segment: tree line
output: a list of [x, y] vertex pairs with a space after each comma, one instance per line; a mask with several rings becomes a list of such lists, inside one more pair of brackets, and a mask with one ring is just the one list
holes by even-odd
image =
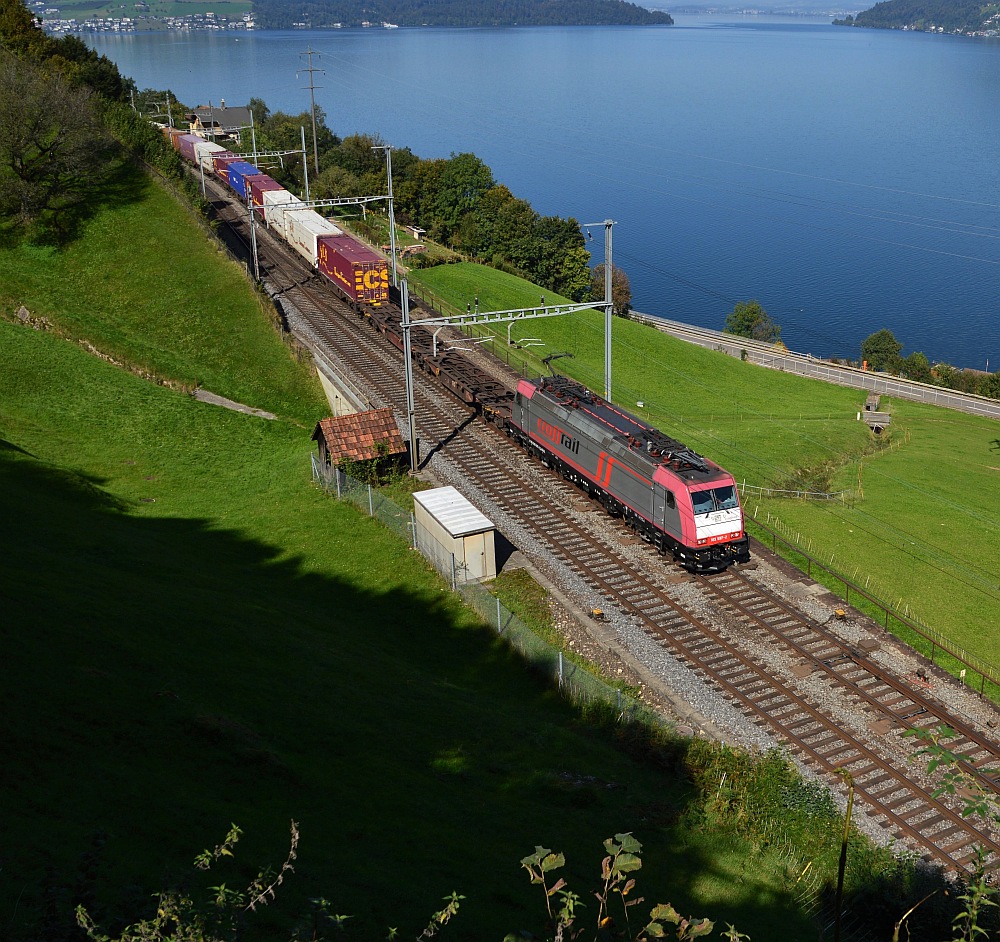
[[[958, 368], [943, 362], [932, 364], [923, 352], [914, 352], [905, 357], [901, 355], [903, 346], [889, 329], [881, 329], [867, 337], [860, 345], [860, 358], [854, 365], [873, 371], [889, 373], [920, 382], [1000, 400], [1000, 371], [992, 373]], [[723, 332], [767, 343], [780, 343], [781, 328], [770, 317], [758, 301], [738, 302], [727, 318]]]
[[19, 0], [0, 0], [0, 222], [5, 233], [27, 232], [41, 240], [66, 238], [84, 213], [97, 185], [114, 173], [116, 154], [102, 121], [102, 106], [125, 97], [128, 86], [112, 61], [96, 53], [75, 36], [51, 37], [43, 32], [38, 21]]
[[[394, 211], [397, 223], [424, 228], [427, 237], [471, 259], [520, 276], [544, 288], [577, 301], [604, 297], [603, 270], [598, 290], [593, 294], [594, 275], [579, 223], [575, 219], [542, 215], [496, 180], [490, 168], [474, 153], [453, 153], [447, 158], [424, 159], [404, 147], [392, 149]], [[310, 196], [316, 199], [333, 199], [388, 192], [385, 142], [378, 135], [356, 134], [341, 138], [328, 128], [322, 109], [317, 109], [318, 172], [312, 163], [309, 170]], [[254, 97], [248, 104], [254, 116], [257, 145], [259, 150], [294, 150], [301, 147], [301, 127], [310, 127], [311, 117], [308, 111], [297, 115], [271, 111], [265, 101]], [[302, 161], [293, 159], [267, 171], [290, 189], [301, 191], [305, 184]], [[617, 273], [613, 296], [617, 313], [627, 314], [631, 297], [626, 275]], [[431, 264], [427, 256], [414, 256], [411, 265]], [[384, 212], [381, 207], [367, 212]]]
[[564, 25], [669, 25], [674, 22], [668, 13], [649, 10], [624, 0], [381, 0], [375, 4], [367, 0], [300, 0], [292, 4], [287, 0], [256, 0], [253, 7], [258, 26], [267, 29], [287, 29], [303, 22], [314, 28], [328, 28], [338, 24], [347, 27], [360, 27], [364, 22], [379, 25], [383, 22], [404, 26], [472, 27], [494, 27]]
[[867, 369], [889, 373], [917, 381], [1000, 400], [1000, 371], [992, 373], [959, 368], [943, 362], [932, 364], [923, 352], [914, 352], [905, 357], [901, 356], [903, 346], [889, 329], [881, 329], [867, 337], [861, 344], [861, 362]]
[[987, 20], [997, 12], [997, 6], [975, 0], [886, 0], [869, 9], [834, 21], [834, 25], [842, 25], [873, 28], [926, 30], [941, 28], [948, 32], [974, 32], [984, 29]]

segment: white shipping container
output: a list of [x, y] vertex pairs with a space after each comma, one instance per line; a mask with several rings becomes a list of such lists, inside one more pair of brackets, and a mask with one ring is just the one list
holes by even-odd
[[285, 218], [286, 213], [276, 207], [301, 205], [302, 201], [285, 189], [265, 191], [262, 194], [262, 201], [264, 208], [264, 214], [267, 225], [275, 229], [285, 238], [285, 231], [286, 227]]
[[323, 236], [336, 236], [342, 234], [342, 230], [313, 210], [306, 210], [284, 213], [285, 239], [292, 248], [309, 261], [316, 268], [318, 260], [318, 239]]
[[227, 149], [211, 141], [202, 141], [194, 144], [194, 149], [195, 157], [200, 166], [208, 173], [213, 172], [213, 156], [226, 150]]

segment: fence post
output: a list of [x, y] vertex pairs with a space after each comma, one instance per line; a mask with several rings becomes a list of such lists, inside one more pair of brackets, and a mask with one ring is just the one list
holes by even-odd
[[373, 503], [372, 492], [372, 488], [370, 484], [367, 485], [368, 491], [368, 497], [370, 516], [374, 516]]
[[415, 517], [413, 512], [411, 510], [410, 517], [410, 523], [412, 538], [412, 548], [417, 550], [418, 545], [416, 529], [415, 524]]
[[560, 688], [562, 688], [564, 681], [564, 664], [563, 653], [560, 649], [558, 656], [558, 672], [559, 674], [558, 679]]
[[498, 634], [502, 634], [501, 607], [501, 603], [499, 598], [496, 599], [497, 619], [497, 628]]
[[336, 484], [337, 497], [339, 501], [341, 498], [341, 480], [340, 478], [341, 472], [339, 467], [334, 469], [334, 472]]
[[453, 592], [457, 590], [457, 577], [455, 557], [454, 552], [451, 555], [451, 588]]

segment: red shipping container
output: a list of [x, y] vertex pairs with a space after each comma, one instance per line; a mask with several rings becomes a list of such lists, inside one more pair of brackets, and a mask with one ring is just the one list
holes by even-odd
[[173, 149], [179, 151], [180, 147], [180, 138], [186, 134], [189, 133], [182, 129], [174, 128], [165, 128], [164, 131], [170, 142]]
[[262, 194], [267, 191], [281, 190], [285, 188], [267, 174], [261, 174], [257, 176], [248, 178], [247, 183], [249, 187], [253, 206], [257, 209], [262, 216], [264, 212]]
[[243, 160], [244, 157], [227, 151], [213, 156], [213, 168], [215, 173], [228, 185], [228, 168], [230, 163]]
[[338, 236], [321, 236], [318, 240], [318, 269], [353, 300], [377, 306], [387, 302], [389, 281], [388, 264], [385, 258], [363, 243], [345, 234]]

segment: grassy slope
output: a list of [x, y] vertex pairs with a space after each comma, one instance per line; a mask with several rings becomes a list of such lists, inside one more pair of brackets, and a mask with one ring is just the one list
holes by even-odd
[[262, 305], [248, 290], [240, 267], [206, 239], [200, 224], [179, 209], [170, 195], [127, 167], [116, 184], [117, 207], [102, 209], [89, 223], [86, 237], [62, 251], [23, 247], [0, 252], [0, 306], [14, 310], [23, 303], [33, 315], [50, 317], [69, 336], [88, 339], [99, 350], [182, 383], [195, 384], [238, 401], [301, 420], [311, 419], [323, 409], [323, 399], [308, 368], [292, 361], [270, 331], [260, 329]]
[[[612, 389], [617, 400], [723, 465], [750, 484], [785, 487], [798, 470], [831, 465], [830, 491], [855, 487], [861, 460], [864, 499], [854, 507], [786, 501], [748, 501], [749, 512], [771, 513], [812, 540], [815, 554], [873, 581], [888, 602], [900, 600], [932, 626], [980, 656], [996, 663], [997, 627], [1000, 623], [1000, 591], [997, 587], [1000, 555], [1000, 508], [995, 500], [1000, 462], [989, 443], [998, 437], [997, 422], [898, 400], [893, 402], [892, 437], [901, 447], [868, 458], [869, 432], [855, 417], [863, 402], [858, 392], [759, 367], [681, 342], [643, 326], [615, 319]], [[547, 343], [538, 352], [571, 351], [575, 358], [555, 365], [599, 390], [604, 388], [603, 315], [589, 312], [516, 325], [513, 337], [540, 337]], [[538, 289], [475, 265], [443, 266], [415, 273], [439, 295], [460, 307], [477, 295], [483, 311], [538, 305]]]
[[[537, 683], [464, 612], [423, 564], [375, 524], [313, 491], [307, 476], [308, 425], [323, 410], [318, 393], [300, 368], [284, 361], [284, 349], [237, 277], [215, 305], [197, 303], [193, 287], [174, 299], [191, 317], [162, 323], [149, 313], [173, 285], [196, 282], [209, 292], [210, 268], [229, 269], [209, 251], [201, 276], [197, 227], [154, 189], [94, 219], [84, 240], [51, 262], [46, 277], [32, 270], [23, 251], [0, 252], [5, 293], [72, 331], [177, 376], [211, 376], [214, 390], [294, 417], [273, 423], [216, 409], [128, 375], [54, 335], [0, 322], [0, 541], [6, 548], [2, 583], [5, 710], [0, 715], [0, 788], [5, 817], [0, 856], [0, 926], [14, 935], [36, 915], [45, 891], [59, 923], [89, 885], [75, 878], [96, 835], [102, 835], [97, 908], [130, 885], [136, 905], [180, 873], [195, 851], [221, 838], [231, 820], [249, 831], [239, 854], [242, 874], [217, 877], [237, 886], [260, 860], [278, 860], [288, 818], [299, 820], [304, 834], [294, 877], [281, 891], [282, 912], [302, 912], [308, 897], [327, 896], [337, 912], [355, 913], [359, 938], [392, 924], [413, 932], [442, 895], [454, 888], [469, 895], [453, 937], [479, 938], [534, 922], [539, 909], [516, 862], [539, 841], [568, 851], [574, 873], [593, 879], [603, 836], [634, 829], [649, 849], [648, 896], [734, 922], [759, 938], [812, 936], [789, 902], [795, 886], [775, 857], [760, 857], [732, 836], [691, 832], [675, 824], [689, 793], [675, 772], [636, 765]], [[115, 244], [147, 245], [157, 232], [172, 230], [188, 245], [156, 275], [147, 256], [125, 290], [117, 287]], [[114, 304], [75, 304], [112, 290]]]

